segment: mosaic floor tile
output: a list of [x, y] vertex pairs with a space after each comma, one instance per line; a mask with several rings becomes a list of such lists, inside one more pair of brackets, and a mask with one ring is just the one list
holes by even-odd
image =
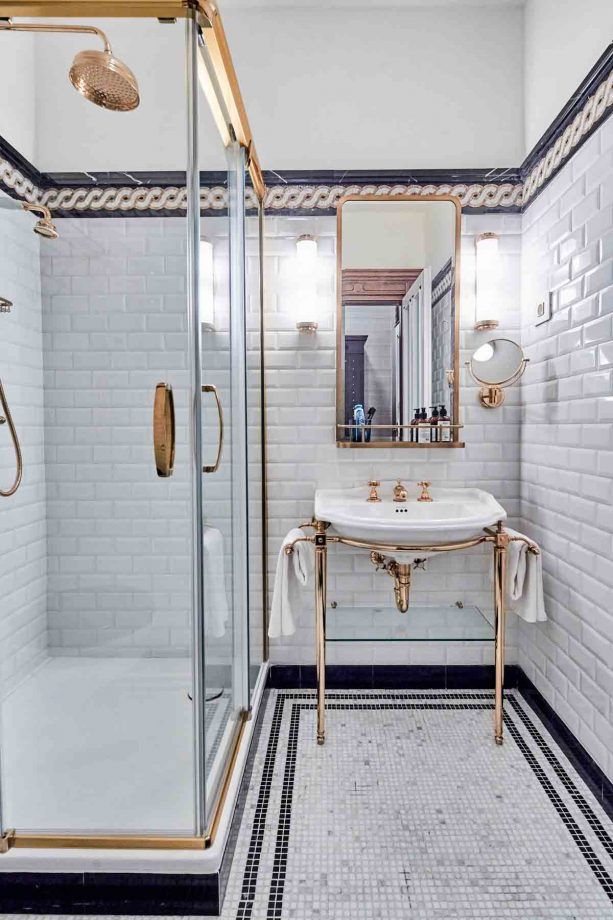
[[509, 692], [505, 709], [505, 744], [500, 748], [493, 743], [493, 693], [482, 691], [333, 691], [327, 695], [327, 740], [323, 748], [315, 744], [315, 693], [283, 690], [268, 692], [255, 753], [222, 914], [223, 920], [589, 920], [613, 920], [613, 824], [521, 695]]

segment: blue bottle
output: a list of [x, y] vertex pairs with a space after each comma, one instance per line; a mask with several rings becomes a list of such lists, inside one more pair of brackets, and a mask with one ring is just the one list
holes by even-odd
[[353, 420], [356, 427], [352, 428], [352, 435], [351, 440], [355, 442], [361, 442], [362, 440], [363, 429], [362, 427], [365, 423], [365, 415], [363, 405], [359, 404], [355, 404], [353, 412]]

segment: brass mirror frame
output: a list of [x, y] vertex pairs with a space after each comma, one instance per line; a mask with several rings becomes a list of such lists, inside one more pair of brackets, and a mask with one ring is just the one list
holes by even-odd
[[[461, 199], [456, 195], [374, 195], [348, 194], [341, 197], [337, 206], [336, 258], [337, 270], [336, 286], [337, 294], [336, 329], [336, 409], [335, 438], [337, 448], [382, 448], [437, 449], [462, 448], [466, 445], [457, 438], [462, 426], [459, 421], [460, 403], [459, 388], [460, 282], [461, 237]], [[436, 202], [446, 201], [452, 203], [455, 209], [454, 314], [454, 343], [453, 366], [447, 369], [447, 378], [451, 380], [452, 398], [450, 402], [452, 436], [452, 440], [448, 442], [419, 443], [381, 440], [372, 439], [368, 442], [355, 442], [348, 440], [340, 440], [339, 435], [344, 427], [344, 392], [343, 335], [342, 268], [342, 211], [344, 204], [353, 201], [385, 201], [396, 202], [400, 201], [419, 202], [429, 201]], [[398, 426], [384, 425], [390, 430]], [[372, 431], [376, 430], [378, 426], [372, 425]]]

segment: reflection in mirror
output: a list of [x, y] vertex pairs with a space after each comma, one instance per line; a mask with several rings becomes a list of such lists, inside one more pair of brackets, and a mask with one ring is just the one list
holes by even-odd
[[471, 358], [471, 370], [474, 377], [479, 383], [499, 385], [509, 382], [521, 371], [524, 360], [523, 350], [518, 344], [508, 339], [494, 339], [476, 349]]
[[452, 197], [348, 197], [339, 205], [338, 244], [339, 270], [337, 348], [337, 442], [339, 446], [436, 444], [455, 442], [453, 423], [457, 424], [458, 402], [453, 372], [457, 370], [457, 328], [459, 205]]

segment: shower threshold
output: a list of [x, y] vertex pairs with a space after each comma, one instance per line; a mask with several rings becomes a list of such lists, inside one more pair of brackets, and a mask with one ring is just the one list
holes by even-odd
[[[190, 662], [186, 659], [48, 658], [4, 700], [2, 713], [5, 748], [3, 762], [3, 825], [26, 835], [76, 835], [95, 840], [97, 836], [178, 838], [177, 849], [115, 848], [74, 849], [14, 847], [0, 857], [0, 873], [37, 870], [68, 871], [78, 865], [82, 871], [95, 864], [93, 871], [173, 871], [205, 873], [218, 870], [255, 720], [247, 720], [234, 756], [233, 769], [226, 782], [226, 798], [218, 816], [215, 838], [207, 849], [182, 849], [180, 837], [188, 848], [193, 839], [194, 801], [192, 702], [190, 696]], [[217, 677], [206, 702], [207, 727], [206, 748], [207, 781], [224, 770], [229, 736], [236, 734], [237, 718], [231, 717], [231, 697]], [[266, 674], [262, 668], [254, 696], [254, 711], [258, 706]]]

